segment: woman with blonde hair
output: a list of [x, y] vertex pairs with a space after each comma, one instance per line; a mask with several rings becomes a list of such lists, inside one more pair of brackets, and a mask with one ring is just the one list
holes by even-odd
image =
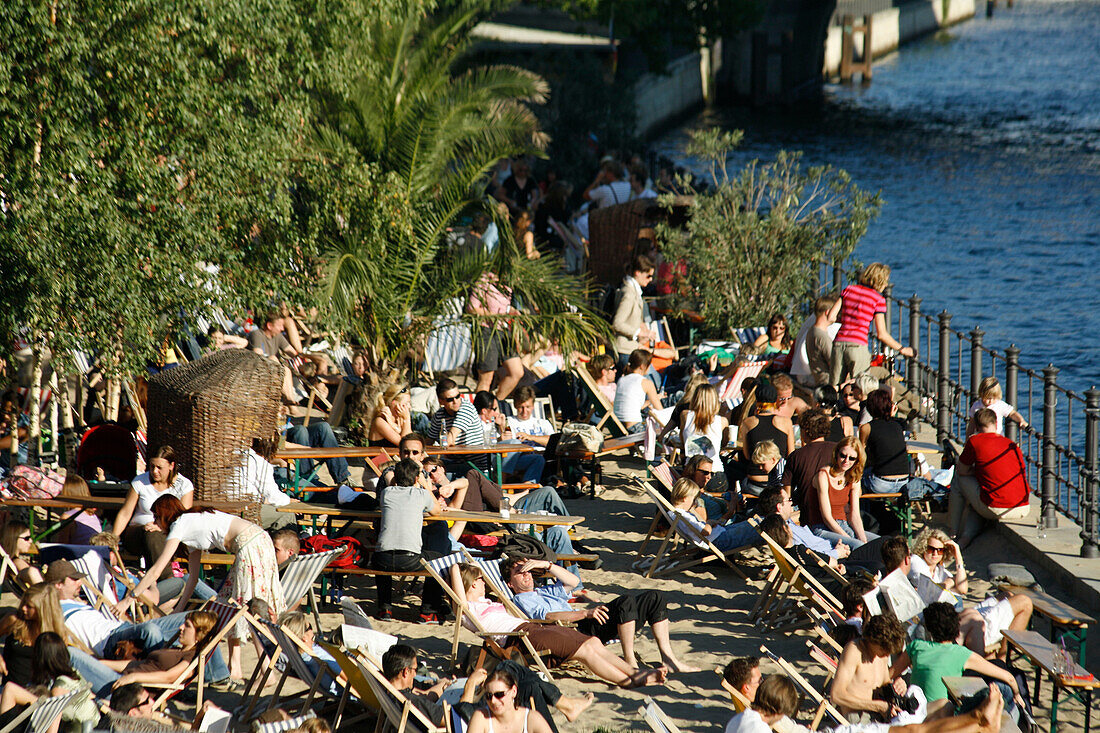
[[704, 455], [718, 463], [721, 451], [728, 441], [729, 435], [729, 425], [728, 418], [720, 414], [721, 405], [717, 388], [709, 384], [700, 384], [694, 391], [688, 404], [688, 409], [681, 414], [679, 421], [685, 458], [689, 458], [694, 455]]
[[411, 416], [411, 395], [406, 384], [389, 384], [375, 396], [374, 403], [368, 415], [368, 446], [396, 447], [403, 436], [413, 432]]
[[885, 315], [888, 307], [883, 292], [890, 281], [890, 267], [882, 263], [871, 263], [861, 272], [858, 283], [851, 284], [844, 290], [829, 312], [829, 321], [836, 319], [840, 324], [840, 329], [834, 338], [831, 355], [830, 374], [830, 384], [837, 387], [849, 379], [857, 377], [870, 367], [870, 352], [868, 346], [870, 323], [874, 322], [877, 338], [886, 346], [897, 351], [903, 356], [911, 358], [916, 355], [913, 348], [904, 346], [891, 336], [886, 325]]
[[60, 635], [62, 639], [70, 639], [61, 611], [56, 588], [52, 584], [40, 583], [28, 588], [21, 598], [17, 611], [0, 619], [0, 636], [6, 636], [2, 654], [2, 670], [8, 679], [24, 686], [30, 683], [34, 643], [41, 633], [51, 631]]
[[855, 436], [847, 436], [840, 441], [834, 450], [831, 463], [819, 471], [815, 479], [815, 491], [807, 491], [804, 521], [814, 534], [833, 543], [841, 541], [854, 549], [879, 536], [864, 530], [860, 512], [860, 487], [865, 459], [861, 442]]
[[[925, 575], [948, 590], [966, 593], [968, 589], [968, 580], [962, 556], [962, 551], [958, 544], [951, 540], [946, 532], [936, 527], [926, 526], [910, 544], [911, 556], [911, 568], [908, 576], [915, 585], [920, 575]], [[952, 557], [956, 566], [953, 573], [948, 572], [945, 565]]]

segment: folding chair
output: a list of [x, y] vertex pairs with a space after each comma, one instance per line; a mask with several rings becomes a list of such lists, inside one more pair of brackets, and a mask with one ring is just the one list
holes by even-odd
[[766, 360], [749, 357], [753, 360], [739, 364], [729, 376], [718, 385], [720, 400], [725, 403], [732, 410], [742, 403], [741, 387], [745, 379], [758, 377], [768, 364]]
[[827, 687], [836, 673], [838, 662], [838, 658], [820, 647], [811, 640], [807, 640], [806, 643], [809, 653], [810, 658], [821, 666], [826, 674], [825, 686]]
[[[842, 604], [796, 560], [765, 533], [759, 532], [760, 536], [771, 550], [775, 563], [766, 580], [764, 588], [750, 614], [750, 620], [760, 628], [778, 630], [782, 623], [792, 628], [809, 623], [813, 625], [823, 621], [842, 622], [844, 617], [841, 611]], [[758, 524], [753, 520], [749, 521], [758, 529]], [[846, 584], [846, 579], [838, 575]]]
[[[381, 674], [378, 662], [368, 657], [365, 662], [359, 659], [351, 660], [361, 671], [363, 676], [379, 703], [383, 715], [379, 716], [374, 733], [381, 733], [387, 721], [395, 730], [395, 733], [404, 733], [409, 730], [419, 733], [448, 733], [448, 726], [436, 726]], [[444, 721], [450, 720], [450, 708], [444, 703]]]
[[25, 728], [28, 733], [47, 733], [57, 720], [68, 707], [79, 702], [82, 697], [88, 695], [90, 686], [86, 684], [69, 693], [54, 697], [41, 697], [26, 708], [0, 730], [0, 733], [12, 733], [22, 727], [25, 720], [30, 719]]
[[311, 719], [316, 718], [316, 713], [310, 709], [306, 714], [290, 718], [286, 720], [276, 721], [269, 723], [262, 723], [255, 722], [252, 726], [252, 733], [282, 733], [299, 728]]
[[602, 411], [602, 415], [596, 427], [600, 429], [607, 428], [613, 437], [619, 437], [627, 435], [629, 431], [617, 417], [614, 413], [614, 406], [607, 398], [599, 388], [588, 370], [583, 365], [574, 368], [573, 373], [580, 381], [590, 399], [598, 411]]
[[[482, 625], [479, 618], [468, 610], [465, 599], [459, 596], [449, 582], [444, 580], [443, 574], [449, 575], [451, 568], [464, 560], [463, 553], [455, 553], [429, 561], [422, 560], [425, 569], [434, 580], [442, 585], [455, 607], [454, 618], [455, 631], [452, 639], [451, 662], [457, 663], [458, 646], [463, 617], [468, 618], [477, 636], [483, 641], [483, 654], [487, 652], [504, 659], [514, 658], [514, 653], [507, 650], [516, 648], [514, 644], [505, 647], [496, 641], [494, 637], [501, 636], [517, 639], [531, 661], [548, 681], [553, 678], [537, 650], [523, 632], [513, 632], [505, 635], [489, 633]], [[513, 602], [511, 606], [502, 599], [502, 604], [521, 619], [526, 617], [516, 609]], [[522, 657], [523, 652], [516, 650]]]
[[[659, 512], [651, 524], [650, 531], [640, 547], [631, 569], [640, 572], [644, 569], [645, 578], [661, 577], [705, 563], [718, 560], [744, 579], [748, 579], [744, 572], [731, 561], [731, 557], [742, 553], [752, 545], [736, 547], [724, 552], [720, 550], [677, 512], [668, 501], [650, 486], [635, 479], [657, 507]], [[670, 527], [655, 556], [651, 559], [642, 556], [645, 545], [656, 529], [658, 517], [663, 517]], [[682, 542], [682, 548], [675, 547]]]
[[669, 718], [655, 701], [647, 697], [645, 698], [645, 705], [639, 707], [639, 712], [653, 733], [680, 733], [679, 727]]
[[534, 400], [534, 409], [532, 413], [534, 417], [547, 420], [555, 430], [560, 430], [560, 426], [557, 422], [553, 402], [549, 395], [544, 397], [536, 397]]
[[250, 619], [250, 623], [255, 627], [256, 623], [245, 608], [235, 605], [231, 605], [215, 600], [209, 600], [200, 609], [213, 613], [217, 619], [215, 624], [199, 652], [178, 677], [171, 683], [164, 685], [147, 683], [147, 687], [163, 687], [164, 690], [154, 703], [154, 710], [161, 708], [168, 700], [187, 685], [192, 677], [197, 674], [197, 688], [196, 709], [201, 709], [204, 697], [205, 679], [205, 665], [209, 656], [216, 651], [218, 645], [227, 635], [232, 626], [242, 617]]
[[832, 720], [834, 725], [846, 725], [848, 722], [845, 716], [838, 710], [787, 661], [770, 651], [765, 645], [761, 645], [760, 651], [778, 665], [781, 669], [812, 703], [816, 704], [814, 716], [810, 725], [811, 730], [817, 730], [823, 719], [826, 715]]
[[[101, 555], [93, 549], [72, 561], [73, 568], [87, 576], [81, 580], [81, 589], [89, 603], [102, 615], [109, 620], [116, 621], [123, 620], [127, 621], [132, 619], [120, 618], [113, 607], [118, 602], [113, 585], [113, 578], [107, 569]], [[105, 546], [102, 550], [110, 550]]]
[[0, 587], [7, 581], [9, 589], [16, 595], [20, 596], [26, 591], [27, 587], [18, 577], [18, 570], [15, 565], [14, 560], [0, 546]]
[[286, 600], [287, 610], [294, 610], [301, 601], [308, 597], [317, 630], [321, 628], [316, 597], [312, 586], [333, 558], [342, 552], [342, 548], [330, 551], [310, 554], [300, 554], [290, 560], [281, 577], [281, 582]]

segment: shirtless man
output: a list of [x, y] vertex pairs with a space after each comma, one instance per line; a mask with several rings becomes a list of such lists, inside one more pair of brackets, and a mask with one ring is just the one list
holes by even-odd
[[[887, 701], [873, 699], [873, 693], [885, 684], [893, 684], [899, 694], [904, 695], [907, 689], [905, 682], [901, 678], [893, 679], [890, 673], [890, 657], [903, 651], [906, 638], [905, 628], [894, 616], [885, 614], [871, 617], [864, 623], [862, 637], [847, 644], [842, 653], [831, 688], [830, 701], [853, 722], [889, 722], [900, 712], [898, 708]], [[864, 713], [870, 720], [864, 720]]]
[[810, 408], [809, 404], [800, 397], [793, 395], [793, 380], [785, 374], [777, 374], [772, 377], [771, 381], [778, 393], [776, 413], [785, 417], [791, 418], [804, 412]]

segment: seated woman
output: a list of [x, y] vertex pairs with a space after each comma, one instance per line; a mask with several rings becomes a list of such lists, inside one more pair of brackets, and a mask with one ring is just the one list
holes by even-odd
[[23, 594], [17, 610], [0, 618], [0, 636], [5, 637], [2, 653], [5, 679], [26, 687], [31, 684], [34, 646], [39, 636], [46, 632], [54, 632], [67, 639], [65, 623], [61, 613], [56, 589], [52, 584], [40, 583], [32, 586]]
[[865, 406], [871, 417], [870, 421], [859, 426], [859, 437], [865, 448], [867, 460], [867, 469], [863, 478], [863, 488], [871, 493], [899, 493], [909, 480], [909, 462], [903, 426], [893, 418], [896, 410], [890, 388], [881, 388], [873, 391], [867, 398]]
[[215, 614], [207, 611], [194, 611], [186, 615], [179, 629], [177, 648], [163, 648], [149, 652], [139, 659], [102, 660], [103, 664], [121, 675], [115, 683], [115, 687], [133, 683], [163, 685], [174, 683], [184, 672], [200, 651], [215, 628], [217, 621]]
[[720, 453], [728, 441], [730, 432], [728, 418], [720, 413], [721, 404], [718, 391], [714, 386], [704, 383], [696, 387], [686, 410], [680, 416], [679, 423], [685, 459], [690, 458], [695, 455], [705, 455], [716, 463], [719, 459]]
[[27, 586], [42, 582], [43, 578], [41, 570], [29, 561], [30, 552], [33, 547], [33, 542], [29, 526], [25, 523], [17, 521], [9, 521], [4, 525], [0, 540], [0, 546], [12, 561], [18, 574], [18, 579]]
[[[88, 544], [91, 537], [102, 532], [102, 522], [99, 516], [99, 508], [92, 507], [85, 509], [73, 509], [66, 512], [61, 517], [65, 520], [74, 520], [57, 533], [57, 537], [54, 541], [66, 544], [83, 545]], [[66, 498], [90, 498], [91, 494], [88, 485], [84, 479], [74, 471], [67, 473], [60, 496]]]
[[[338, 695], [342, 693], [338, 687], [336, 679], [346, 681], [346, 677], [343, 673], [337, 661], [321, 647], [315, 643], [315, 632], [312, 624], [304, 613], [296, 611], [283, 613], [278, 620], [278, 624], [288, 632], [302, 641], [311, 650], [308, 654], [303, 651], [301, 657], [312, 674], [316, 675], [319, 669], [319, 662], [323, 662], [328, 666], [328, 671], [322, 678], [320, 683], [331, 695]], [[313, 679], [303, 681], [308, 684], [312, 683]]]
[[767, 356], [786, 355], [793, 345], [793, 340], [790, 336], [788, 322], [782, 314], [773, 314], [768, 322], [766, 332], [760, 335], [752, 344], [757, 353]]
[[539, 259], [541, 254], [535, 245], [535, 238], [534, 233], [531, 229], [532, 217], [529, 211], [525, 210], [521, 210], [515, 217], [513, 224], [513, 234], [515, 243], [518, 250], [521, 253], [528, 259]]
[[614, 405], [614, 413], [627, 429], [633, 432], [641, 432], [644, 428], [643, 409], [660, 410], [663, 406], [655, 385], [646, 375], [652, 360], [652, 353], [643, 349], [636, 349], [630, 354], [624, 374], [618, 381]]
[[815, 480], [817, 491], [807, 491], [804, 522], [814, 534], [831, 542], [841, 541], [854, 549], [879, 536], [864, 530], [860, 513], [860, 485], [864, 462], [864, 456], [861, 443], [855, 437], [846, 437], [837, 444], [830, 465], [821, 469]]
[[[959, 621], [961, 628], [961, 643], [971, 650], [984, 656], [987, 649], [999, 642], [1005, 629], [1022, 630], [1028, 628], [1034, 605], [1026, 595], [1005, 593], [985, 598], [976, 608], [967, 608], [959, 610]], [[921, 575], [926, 576], [949, 591], [964, 594], [968, 592], [968, 580], [961, 549], [942, 529], [927, 526], [911, 543], [909, 580], [916, 586]], [[949, 572], [945, 566], [950, 559], [954, 561], [954, 572]]]
[[[476, 615], [485, 631], [498, 635], [494, 639], [504, 647], [510, 633], [523, 631], [537, 651], [547, 651], [558, 661], [573, 659], [585, 665], [597, 676], [623, 688], [631, 688], [664, 683], [667, 678], [667, 669], [663, 666], [653, 669], [637, 670], [628, 665], [623, 659], [609, 651], [597, 637], [587, 636], [572, 628], [530, 622], [510, 614], [504, 605], [487, 599], [485, 594], [486, 584], [477, 565], [456, 565], [451, 567], [451, 583], [458, 597], [465, 599], [469, 612]], [[477, 630], [464, 614], [462, 623], [472, 630]]]
[[550, 726], [539, 712], [516, 705], [517, 687], [515, 678], [507, 670], [495, 670], [487, 676], [483, 686], [485, 694], [486, 710], [476, 710], [471, 719], [467, 733], [494, 733], [494, 728], [502, 733], [550, 733]]
[[[830, 431], [825, 440], [832, 442], [837, 442], [844, 437], [855, 433], [853, 418], [846, 414], [840, 414], [839, 407], [842, 398], [835, 387], [828, 385], [824, 385], [817, 388], [814, 394], [817, 405], [830, 419]], [[847, 400], [851, 398], [853, 386], [849, 385], [844, 388], [847, 396], [842, 399]], [[856, 399], [855, 404], [858, 409], [859, 403]]]
[[[16, 707], [33, 704], [42, 696], [56, 697], [74, 692], [85, 683], [73, 668], [68, 650], [61, 636], [52, 632], [44, 632], [38, 635], [33, 647], [31, 685], [27, 688], [10, 681], [5, 684], [0, 699], [0, 715], [6, 715]], [[67, 706], [58, 719], [49, 729], [49, 733], [55, 733], [59, 730], [76, 731], [90, 729], [99, 719], [99, 711], [92, 694], [89, 690], [74, 704]]]
[[368, 446], [396, 447], [403, 436], [413, 432], [412, 423], [411, 394], [407, 385], [398, 383], [386, 386], [375, 398], [375, 402], [367, 420], [369, 427]]
[[722, 553], [751, 543], [756, 535], [756, 531], [746, 522], [731, 524], [726, 523], [732, 515], [727, 509], [727, 514], [712, 523], [707, 522], [705, 509], [702, 503], [698, 500], [701, 490], [695, 482], [687, 478], [680, 478], [674, 485], [671, 494], [671, 503], [676, 514], [680, 516], [700, 537], [710, 541]]

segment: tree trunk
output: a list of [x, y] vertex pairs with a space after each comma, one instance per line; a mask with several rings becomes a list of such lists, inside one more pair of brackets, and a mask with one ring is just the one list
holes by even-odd
[[[70, 383], [68, 377], [58, 379], [55, 372], [55, 382], [54, 391], [55, 399], [59, 399], [61, 417], [60, 422], [62, 430], [62, 434], [59, 442], [59, 459], [67, 468], [75, 468], [75, 428], [74, 409], [69, 393]], [[79, 389], [80, 379], [78, 378], [76, 383], [78, 387], [76, 396], [79, 402]]]
[[28, 443], [40, 442], [41, 430], [41, 404], [42, 392], [41, 388], [42, 370], [42, 354], [43, 346], [39, 339], [35, 338], [31, 346], [32, 355], [31, 381], [29, 390], [30, 414], [28, 429]]
[[107, 380], [106, 400], [106, 413], [104, 417], [107, 421], [118, 421], [120, 398], [120, 381], [118, 377], [112, 377]]

